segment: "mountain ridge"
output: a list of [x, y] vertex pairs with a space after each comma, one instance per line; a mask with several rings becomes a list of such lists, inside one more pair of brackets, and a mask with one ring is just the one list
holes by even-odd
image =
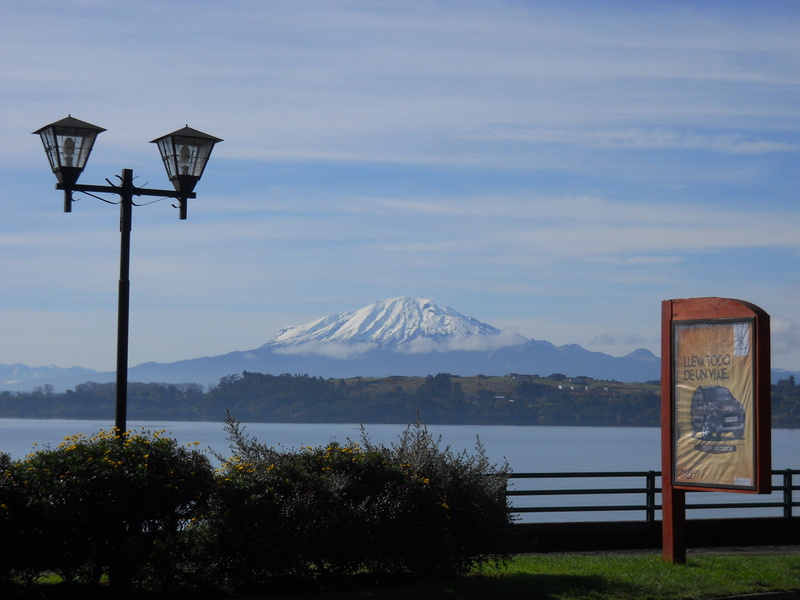
[[[501, 375], [516, 373], [545, 375], [555, 373], [629, 382], [650, 381], [660, 379], [660, 359], [647, 349], [638, 349], [622, 357], [587, 350], [577, 344], [556, 346], [547, 341], [526, 338], [513, 330], [501, 330], [447, 307], [440, 307], [430, 299], [401, 296], [378, 301], [356, 310], [333, 314], [299, 325], [283, 328], [266, 343], [255, 349], [165, 363], [147, 362], [129, 368], [128, 379], [132, 382], [192, 383], [214, 385], [223, 377], [244, 372], [305, 374], [324, 378], [379, 377], [393, 375], [422, 376], [439, 373], [458, 375]], [[90, 381], [101, 383], [115, 381], [115, 373], [74, 367], [63, 369], [54, 366], [36, 367], [0, 364], [0, 391], [29, 391], [49, 384], [60, 390]], [[794, 374], [784, 371], [785, 377]]]

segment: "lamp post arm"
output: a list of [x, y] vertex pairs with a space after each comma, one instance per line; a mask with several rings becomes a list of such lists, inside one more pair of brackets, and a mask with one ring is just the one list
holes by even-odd
[[[123, 191], [122, 187], [118, 186], [83, 184], [75, 184], [68, 186], [58, 182], [55, 189], [71, 192], [105, 193], [121, 195]], [[173, 190], [138, 188], [132, 185], [129, 192], [133, 196], [144, 196], [165, 197], [179, 199], [196, 199], [196, 192], [180, 192]]]
[[[196, 193], [192, 192], [163, 189], [151, 189], [135, 187], [132, 182], [122, 181], [121, 186], [109, 185], [77, 184], [70, 184], [56, 183], [56, 190], [64, 190], [64, 212], [71, 212], [72, 198], [73, 192], [115, 194], [124, 197], [143, 196], [167, 198], [173, 198], [178, 200], [179, 218], [184, 221], [186, 217], [187, 200], [196, 198]], [[126, 169], [123, 173], [130, 171]]]

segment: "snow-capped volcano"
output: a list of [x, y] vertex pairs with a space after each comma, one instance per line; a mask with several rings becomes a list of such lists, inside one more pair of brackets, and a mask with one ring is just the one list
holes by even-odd
[[[510, 373], [537, 374], [562, 373], [625, 381], [645, 381], [658, 378], [660, 371], [660, 360], [647, 350], [638, 350], [623, 358], [586, 350], [574, 344], [557, 347], [546, 341], [529, 339], [510, 329], [503, 331], [425, 298], [400, 297], [379, 301], [354, 311], [330, 315], [306, 324], [287, 327], [259, 348], [214, 356], [189, 359], [172, 363], [145, 363], [129, 369], [129, 381], [154, 381], [174, 383], [197, 382], [204, 384], [238, 373], [255, 372], [275, 374], [286, 373], [304, 373], [327, 378], [378, 377], [393, 375], [425, 376], [440, 373], [459, 375], [502, 375]], [[10, 390], [30, 389], [51, 383], [60, 388], [85, 382], [88, 377], [84, 373], [58, 379], [55, 372], [42, 379], [26, 377], [21, 365], [0, 365], [0, 390], [4, 389], [4, 380], [16, 380]], [[92, 382], [113, 382], [116, 373], [91, 373]], [[27, 378], [26, 388], [19, 385]]]
[[440, 307], [430, 299], [422, 298], [400, 297], [379, 301], [354, 311], [335, 314], [301, 325], [287, 327], [279, 332], [263, 347], [296, 345], [310, 343], [326, 343], [369, 344], [383, 347], [400, 345], [422, 338], [439, 341], [449, 338], [473, 338], [477, 336], [497, 336], [501, 332], [492, 326], [462, 314], [450, 308]]

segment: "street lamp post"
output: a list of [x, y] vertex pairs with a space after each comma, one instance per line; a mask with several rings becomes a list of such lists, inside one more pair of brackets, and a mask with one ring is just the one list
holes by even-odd
[[178, 199], [179, 219], [186, 219], [188, 199], [195, 199], [194, 187], [201, 177], [214, 145], [223, 140], [191, 128], [186, 127], [151, 141], [157, 145], [169, 177], [175, 190], [147, 189], [134, 186], [133, 170], [124, 169], [119, 177], [119, 184], [100, 185], [78, 184], [78, 180], [86, 164], [97, 136], [104, 129], [69, 116], [33, 132], [40, 136], [51, 167], [57, 179], [56, 189], [64, 191], [64, 212], [72, 212], [73, 192], [112, 194], [119, 196], [120, 214], [120, 272], [118, 294], [118, 306], [115, 431], [118, 436], [123, 436], [127, 429], [127, 386], [130, 284], [129, 277], [131, 221], [134, 195]]

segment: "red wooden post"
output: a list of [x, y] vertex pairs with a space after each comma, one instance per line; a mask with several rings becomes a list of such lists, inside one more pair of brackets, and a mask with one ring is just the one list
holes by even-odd
[[672, 444], [674, 422], [672, 416], [672, 400], [673, 378], [672, 357], [672, 319], [673, 315], [672, 300], [662, 301], [661, 376], [662, 490], [662, 551], [664, 563], [684, 564], [686, 559], [685, 514], [685, 491], [675, 490], [672, 485], [673, 448]]
[[[770, 356], [769, 315], [755, 305], [737, 300], [711, 297], [662, 301], [661, 425], [662, 429], [662, 541], [664, 562], [683, 564], [686, 559], [686, 490], [766, 494], [771, 491]], [[731, 415], [723, 420], [701, 415], [709, 390], [726, 394], [733, 404], [739, 404], [739, 416]], [[719, 415], [719, 401], [714, 401], [714, 408]]]

